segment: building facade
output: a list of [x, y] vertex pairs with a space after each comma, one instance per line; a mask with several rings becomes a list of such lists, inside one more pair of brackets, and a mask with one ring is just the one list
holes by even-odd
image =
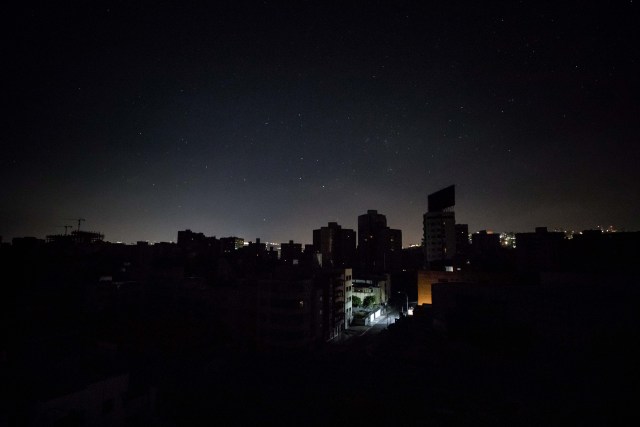
[[358, 219], [358, 262], [360, 274], [379, 274], [400, 269], [401, 265], [402, 252], [402, 235], [401, 230], [391, 229], [387, 226], [386, 216], [378, 213], [376, 210], [368, 210], [366, 214], [360, 215]]
[[344, 229], [335, 222], [329, 222], [328, 226], [313, 230], [313, 246], [316, 253], [321, 255], [321, 266], [324, 268], [347, 268], [354, 266], [356, 255], [356, 234], [354, 230], [348, 229]]
[[451, 262], [456, 254], [456, 240], [455, 215], [453, 208], [455, 204], [455, 186], [450, 186], [428, 195], [428, 210], [423, 217], [423, 237], [425, 256], [425, 264], [430, 267], [443, 262]]

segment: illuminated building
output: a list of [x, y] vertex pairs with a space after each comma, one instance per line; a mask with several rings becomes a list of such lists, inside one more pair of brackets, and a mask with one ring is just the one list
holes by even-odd
[[365, 297], [370, 296], [374, 297], [377, 304], [385, 304], [389, 301], [390, 291], [390, 279], [388, 275], [386, 276], [381, 276], [376, 278], [358, 279], [353, 279], [353, 296], [359, 297], [363, 302]]
[[322, 315], [323, 325], [323, 338], [325, 342], [335, 338], [348, 327], [349, 323], [353, 316], [351, 308], [351, 291], [347, 296], [347, 285], [351, 286], [351, 269], [325, 270], [315, 278], [317, 287], [322, 289], [323, 295]]
[[221, 248], [222, 253], [231, 253], [243, 247], [244, 247], [244, 239], [242, 238], [231, 236], [233, 237], [226, 237], [220, 238], [220, 242]]
[[[500, 243], [503, 247], [508, 248], [512, 248], [513, 250], [516, 246], [516, 244], [515, 233], [511, 232], [506, 232], [508, 233], [501, 233], [500, 236]], [[569, 234], [566, 238], [571, 238]]]
[[352, 299], [353, 295], [353, 284], [352, 269], [345, 269], [342, 274], [343, 279], [344, 283], [344, 290], [345, 294], [344, 303], [345, 325], [345, 329], [349, 327], [353, 319]]

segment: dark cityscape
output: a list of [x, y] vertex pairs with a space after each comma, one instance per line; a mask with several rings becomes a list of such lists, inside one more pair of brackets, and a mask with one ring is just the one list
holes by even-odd
[[351, 425], [635, 425], [639, 388], [640, 261], [640, 84], [640, 20], [633, 0], [608, 4], [515, 2], [418, 4], [411, 2], [229, 2], [158, 4], [139, 2], [102, 1], [62, 5], [29, 3], [8, 12], [8, 130], [0, 159], [0, 267], [3, 273], [0, 426]]

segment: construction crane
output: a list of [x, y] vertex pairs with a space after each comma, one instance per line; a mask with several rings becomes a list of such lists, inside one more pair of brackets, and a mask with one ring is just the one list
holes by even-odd
[[81, 222], [86, 220], [82, 218], [75, 218], [73, 219], [66, 219], [69, 220], [74, 220], [78, 222], [77, 231], [78, 233], [80, 230]]

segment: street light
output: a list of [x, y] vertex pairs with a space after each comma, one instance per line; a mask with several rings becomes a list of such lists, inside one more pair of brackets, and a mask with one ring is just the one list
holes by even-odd
[[408, 316], [408, 296], [405, 292], [397, 291], [395, 292], [398, 294], [404, 294], [406, 299], [406, 312]]

